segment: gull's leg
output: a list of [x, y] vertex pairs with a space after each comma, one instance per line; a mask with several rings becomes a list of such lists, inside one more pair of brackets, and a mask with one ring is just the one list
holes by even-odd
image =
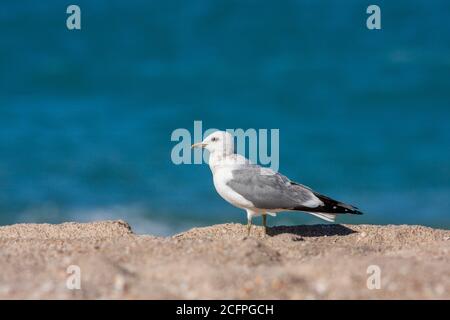
[[267, 215], [264, 213], [262, 216], [262, 218], [264, 230], [265, 235], [267, 235]]
[[247, 236], [250, 236], [250, 234], [252, 223], [252, 218], [255, 214], [256, 213], [251, 210], [247, 209], [246, 212], [247, 210], [247, 217], [248, 221], [247, 228]]
[[250, 236], [251, 227], [252, 223], [251, 218], [248, 218], [247, 231], [247, 236]]

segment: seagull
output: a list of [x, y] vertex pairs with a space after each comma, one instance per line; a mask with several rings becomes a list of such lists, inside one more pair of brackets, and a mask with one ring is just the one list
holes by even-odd
[[212, 172], [215, 189], [222, 198], [236, 207], [246, 210], [247, 214], [247, 233], [249, 237], [252, 224], [252, 218], [256, 216], [262, 216], [264, 230], [267, 235], [267, 228], [266, 221], [267, 215], [276, 216], [276, 212], [287, 211], [300, 211], [308, 213], [329, 222], [334, 222], [337, 214], [363, 214], [356, 207], [338, 201], [323, 195], [306, 186], [295, 182], [283, 175], [268, 168], [254, 164], [244, 157], [234, 152], [234, 139], [231, 133], [223, 131], [215, 131], [201, 142], [193, 144], [191, 148], [206, 148], [209, 152], [209, 165]]

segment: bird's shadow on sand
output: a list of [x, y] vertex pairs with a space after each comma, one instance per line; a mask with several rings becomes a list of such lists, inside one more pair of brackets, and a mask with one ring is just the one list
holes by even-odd
[[267, 235], [272, 236], [283, 234], [291, 234], [296, 235], [302, 237], [311, 237], [334, 236], [343, 236], [352, 234], [357, 232], [343, 225], [337, 224], [330, 224], [328, 225], [324, 224], [319, 225], [310, 225], [288, 226], [276, 226], [267, 228]]

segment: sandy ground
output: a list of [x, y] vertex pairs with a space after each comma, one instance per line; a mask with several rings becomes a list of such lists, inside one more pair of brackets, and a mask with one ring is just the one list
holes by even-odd
[[[238, 224], [226, 224], [194, 229], [172, 237], [140, 236], [133, 234], [128, 224], [122, 221], [107, 221], [84, 224], [68, 223], [59, 225], [37, 224], [26, 224], [0, 227], [0, 298], [56, 299], [101, 299], [105, 298], [124, 299], [307, 299], [416, 299], [423, 298], [450, 299], [450, 231], [417, 226], [325, 225], [269, 228], [269, 236], [264, 236], [261, 227], [254, 227], [250, 237], [246, 237], [245, 226]], [[76, 285], [76, 279], [66, 271], [71, 264], [80, 267], [81, 290], [69, 290], [66, 283]], [[377, 270], [380, 271], [380, 289], [369, 289], [366, 282], [376, 285]]]

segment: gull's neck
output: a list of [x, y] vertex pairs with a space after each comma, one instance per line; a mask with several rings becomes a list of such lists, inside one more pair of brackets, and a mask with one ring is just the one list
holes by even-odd
[[229, 158], [232, 153], [230, 154], [218, 152], [212, 152], [214, 153], [210, 153], [209, 160], [209, 165], [213, 173], [214, 173], [217, 168], [225, 162], [227, 158]]
[[213, 174], [220, 168], [226, 166], [236, 166], [240, 164], [244, 164], [249, 162], [246, 158], [238, 154], [232, 153], [223, 153], [213, 152], [215, 153], [210, 153], [209, 161], [209, 165], [211, 170]]

